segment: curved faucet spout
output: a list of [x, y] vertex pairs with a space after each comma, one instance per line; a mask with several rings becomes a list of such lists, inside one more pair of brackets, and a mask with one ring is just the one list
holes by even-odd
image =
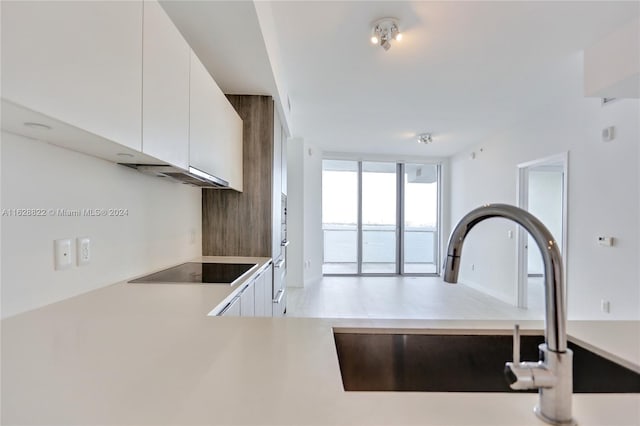
[[486, 219], [496, 217], [509, 219], [523, 226], [531, 235], [540, 249], [544, 265], [545, 299], [545, 334], [547, 346], [550, 351], [564, 353], [567, 349], [566, 324], [566, 314], [565, 309], [562, 260], [558, 245], [550, 232], [541, 221], [527, 211], [511, 205], [503, 204], [490, 204], [475, 209], [464, 216], [455, 227], [449, 240], [446, 261], [444, 268], [444, 281], [451, 283], [457, 283], [460, 263], [460, 258], [464, 241], [470, 230], [477, 224]]
[[470, 230], [478, 223], [488, 218], [497, 217], [509, 219], [523, 226], [531, 235], [540, 249], [544, 265], [545, 299], [545, 331], [546, 343], [539, 346], [541, 358], [537, 363], [519, 361], [519, 357], [516, 353], [519, 347], [517, 325], [514, 335], [514, 362], [506, 362], [506, 373], [512, 389], [524, 389], [539, 388], [539, 403], [535, 408], [536, 415], [546, 422], [555, 425], [575, 425], [572, 415], [572, 351], [567, 348], [566, 323], [562, 261], [559, 248], [551, 233], [539, 220], [528, 212], [514, 206], [502, 204], [491, 204], [475, 209], [463, 217], [452, 232], [448, 246], [446, 262], [444, 269], [444, 281], [453, 283], [457, 282], [461, 253], [464, 241]]

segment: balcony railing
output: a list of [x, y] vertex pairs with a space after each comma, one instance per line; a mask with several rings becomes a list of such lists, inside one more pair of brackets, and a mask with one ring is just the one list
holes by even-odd
[[[323, 273], [328, 274], [352, 274], [357, 273], [357, 226], [353, 224], [323, 224], [324, 244], [324, 258]], [[362, 236], [362, 273], [396, 273], [396, 241], [397, 235], [395, 226], [385, 225], [363, 225]], [[404, 240], [404, 273], [435, 273], [437, 258], [437, 229], [433, 227], [405, 227]]]

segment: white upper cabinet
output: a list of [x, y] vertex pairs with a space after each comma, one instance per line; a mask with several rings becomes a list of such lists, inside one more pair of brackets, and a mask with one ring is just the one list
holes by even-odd
[[231, 188], [242, 191], [243, 180], [242, 175], [242, 121], [196, 55], [192, 51], [191, 58], [190, 113], [190, 129], [189, 160], [191, 166], [222, 179], [226, 180]]
[[154, 1], [144, 1], [143, 59], [142, 148], [143, 152], [160, 160], [185, 169], [189, 167], [189, 111], [190, 47], [160, 5]]
[[142, 1], [55, 1], [49, 2], [3, 1], [2, 6], [2, 97], [9, 101], [138, 151], [141, 149], [142, 116], [142, 32], [143, 8]]
[[227, 172], [229, 177], [230, 187], [241, 192], [243, 188], [243, 121], [229, 102], [224, 96], [224, 104], [223, 113], [221, 117], [222, 121], [220, 128], [220, 136], [221, 140], [227, 147], [228, 158], [226, 163], [227, 167]]
[[[112, 161], [145, 164], [168, 163], [183, 169], [192, 167], [227, 181], [232, 189], [243, 191], [243, 162], [242, 121], [220, 89], [157, 1], [101, 1], [1, 1], [2, 71], [2, 128]], [[50, 132], [24, 126], [25, 121], [48, 125]]]

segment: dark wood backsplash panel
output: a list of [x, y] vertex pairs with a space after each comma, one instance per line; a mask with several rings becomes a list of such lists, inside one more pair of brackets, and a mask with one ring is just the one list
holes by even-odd
[[272, 249], [272, 207], [273, 131], [274, 104], [271, 97], [248, 95], [227, 95], [228, 99], [243, 120], [243, 193], [230, 190], [203, 189], [202, 208], [202, 220], [203, 230], [202, 247], [203, 255], [234, 256], [247, 256], [270, 257]]

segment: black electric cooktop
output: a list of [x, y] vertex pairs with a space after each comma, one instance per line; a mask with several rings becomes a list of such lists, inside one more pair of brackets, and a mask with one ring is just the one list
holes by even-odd
[[231, 263], [211, 263], [189, 262], [161, 271], [130, 281], [128, 283], [195, 283], [218, 284], [230, 284], [255, 266], [257, 264]]

